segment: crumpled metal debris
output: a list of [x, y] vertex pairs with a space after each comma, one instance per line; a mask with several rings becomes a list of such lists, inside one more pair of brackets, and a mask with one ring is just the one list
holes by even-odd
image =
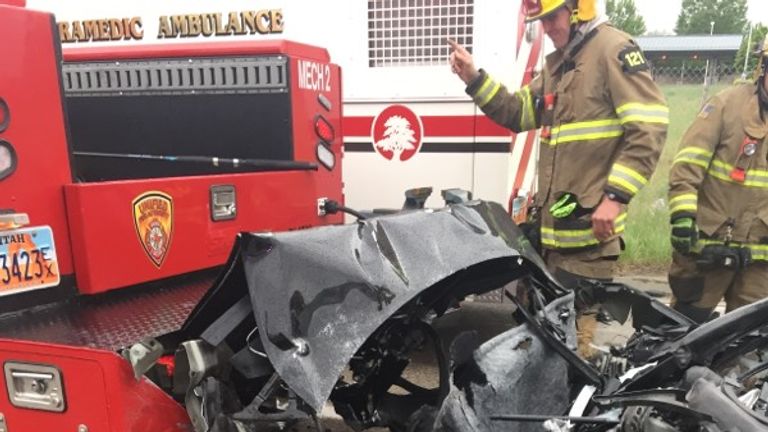
[[[197, 410], [196, 432], [235, 430], [243, 425], [284, 423], [293, 419], [314, 417], [328, 400], [356, 430], [382, 425], [396, 431], [534, 431], [579, 432], [632, 430], [638, 432], [768, 430], [768, 299], [752, 304], [700, 326], [654, 299], [625, 285], [598, 283], [580, 288], [580, 296], [602, 304], [609, 315], [622, 322], [632, 315], [635, 332], [624, 347], [614, 348], [601, 363], [589, 363], [575, 355], [575, 295], [557, 282], [503, 209], [497, 204], [479, 201], [451, 205], [439, 211], [419, 210], [374, 218], [349, 225], [275, 234], [242, 234], [224, 273], [198, 306], [175, 340], [196, 341], [216, 353], [218, 366], [173, 391], [199, 398], [188, 405]], [[469, 295], [484, 293], [521, 278], [528, 280], [525, 298], [513, 297], [517, 326], [480, 345], [470, 336], [459, 337], [448, 353], [429, 323]], [[401, 377], [413, 354], [431, 345], [440, 381], [435, 388], [423, 388]], [[405, 390], [406, 395], [389, 392], [393, 385]]]

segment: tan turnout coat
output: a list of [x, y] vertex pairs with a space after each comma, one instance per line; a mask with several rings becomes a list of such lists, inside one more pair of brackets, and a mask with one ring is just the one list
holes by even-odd
[[[606, 22], [588, 31], [581, 41], [547, 56], [544, 69], [530, 84], [515, 92], [511, 92], [484, 71], [467, 89], [477, 105], [496, 122], [516, 132], [541, 128], [536, 206], [542, 207], [542, 243], [544, 248], [566, 251], [586, 250], [601, 244], [592, 233], [591, 214], [606, 193], [625, 204], [649, 181], [666, 138], [668, 111], [663, 95], [652, 79], [645, 57], [630, 37]], [[576, 196], [582, 209], [564, 219], [556, 219], [546, 210], [566, 191]], [[615, 224], [617, 236], [624, 231], [626, 213], [622, 212]], [[618, 256], [619, 250], [607, 252]]]

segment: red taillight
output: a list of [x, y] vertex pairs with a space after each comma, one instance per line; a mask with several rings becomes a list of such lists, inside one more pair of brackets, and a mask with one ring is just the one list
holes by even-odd
[[173, 355], [166, 355], [161, 357], [157, 360], [157, 364], [165, 369], [167, 376], [172, 378], [174, 374], [175, 370], [175, 359]]
[[335, 132], [332, 126], [322, 115], [318, 115], [315, 119], [315, 131], [318, 137], [330, 145], [333, 141], [335, 137]]

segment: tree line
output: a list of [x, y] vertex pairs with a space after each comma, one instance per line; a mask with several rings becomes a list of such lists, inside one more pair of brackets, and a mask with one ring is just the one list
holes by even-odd
[[[756, 50], [768, 31], [767, 27], [760, 23], [750, 23], [747, 18], [747, 0], [683, 0], [681, 10], [674, 29], [676, 35], [743, 34], [742, 44], [734, 60], [734, 64], [739, 67], [743, 65], [747, 51], [751, 51], [748, 70], [753, 70], [757, 61], [757, 56], [751, 55]], [[606, 0], [606, 12], [613, 25], [631, 35], [637, 36], [645, 34], [647, 30], [644, 18], [638, 13], [634, 0]], [[748, 36], [751, 29], [751, 42]]]

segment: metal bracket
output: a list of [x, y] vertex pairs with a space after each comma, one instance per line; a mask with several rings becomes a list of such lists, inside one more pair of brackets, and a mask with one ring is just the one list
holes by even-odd
[[128, 349], [123, 351], [123, 356], [131, 363], [134, 373], [135, 378], [138, 380], [148, 371], [153, 367], [156, 362], [163, 354], [163, 347], [156, 339], [147, 339], [135, 344]]
[[27, 213], [0, 213], [0, 228], [8, 228], [10, 229], [17, 228], [29, 225], [30, 221], [29, 217]]

